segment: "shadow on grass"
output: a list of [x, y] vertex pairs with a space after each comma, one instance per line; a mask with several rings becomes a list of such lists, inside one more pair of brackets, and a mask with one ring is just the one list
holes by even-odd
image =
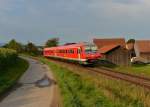
[[133, 62], [132, 67], [143, 67], [148, 65], [149, 64], [141, 63], [134, 63]]
[[114, 68], [119, 67], [117, 65], [107, 60], [99, 60], [97, 64], [96, 65], [96, 66], [103, 67]]

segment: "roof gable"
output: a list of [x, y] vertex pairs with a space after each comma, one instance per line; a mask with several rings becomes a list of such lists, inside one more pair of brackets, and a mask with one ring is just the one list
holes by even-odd
[[119, 45], [108, 45], [104, 46], [99, 49], [100, 53], [105, 54], [121, 46]]
[[123, 47], [127, 46], [126, 45], [125, 40], [124, 38], [115, 38], [107, 39], [103, 38], [105, 39], [93, 39], [93, 41], [98, 47], [99, 48], [100, 48], [107, 45], [119, 45]]

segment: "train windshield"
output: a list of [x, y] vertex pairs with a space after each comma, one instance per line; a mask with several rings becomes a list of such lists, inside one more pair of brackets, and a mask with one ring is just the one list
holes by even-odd
[[96, 53], [98, 50], [97, 46], [93, 45], [86, 45], [85, 48], [85, 52], [88, 53]]

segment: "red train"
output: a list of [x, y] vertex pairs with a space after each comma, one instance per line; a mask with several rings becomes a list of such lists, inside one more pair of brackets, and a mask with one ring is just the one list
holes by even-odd
[[101, 59], [101, 54], [98, 52], [97, 47], [96, 45], [88, 43], [76, 43], [78, 44], [73, 44], [61, 46], [48, 48], [44, 48], [44, 49], [43, 53], [45, 57], [61, 58], [62, 59], [71, 60], [79, 62], [81, 64], [92, 64], [96, 62], [100, 57]]

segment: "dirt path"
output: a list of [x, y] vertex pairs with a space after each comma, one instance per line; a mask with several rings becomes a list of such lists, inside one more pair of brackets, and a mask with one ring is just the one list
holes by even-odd
[[52, 73], [48, 67], [35, 60], [27, 58], [24, 58], [29, 61], [30, 65], [30, 66], [23, 76], [20, 79], [16, 87], [0, 102], [0, 107], [60, 107], [59, 104], [59, 99], [58, 89], [54, 78], [52, 74]]

